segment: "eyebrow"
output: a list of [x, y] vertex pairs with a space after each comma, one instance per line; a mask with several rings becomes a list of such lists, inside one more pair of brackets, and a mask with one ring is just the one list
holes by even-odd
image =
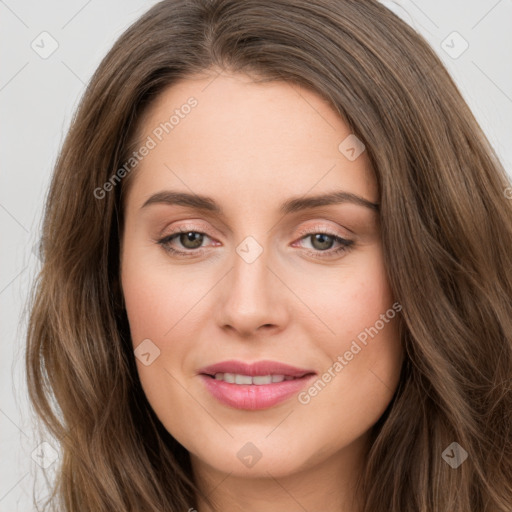
[[[365, 207], [377, 212], [379, 211], [379, 205], [355, 194], [344, 191], [337, 191], [329, 193], [315, 196], [298, 197], [290, 198], [281, 205], [279, 211], [284, 215], [304, 210], [316, 208], [323, 206], [346, 203], [350, 203]], [[210, 197], [201, 195], [172, 191], [160, 191], [149, 197], [144, 203], [141, 208], [142, 209], [154, 204], [163, 204], [184, 206], [213, 213], [222, 216], [224, 215], [222, 208]]]

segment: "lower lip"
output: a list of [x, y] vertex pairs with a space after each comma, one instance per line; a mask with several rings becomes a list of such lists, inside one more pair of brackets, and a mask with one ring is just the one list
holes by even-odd
[[209, 392], [218, 400], [224, 404], [238, 409], [251, 410], [257, 410], [266, 409], [276, 405], [286, 400], [300, 391], [315, 375], [311, 374], [297, 379], [262, 385], [248, 385], [228, 383], [224, 381], [215, 379], [202, 373], [200, 376]]

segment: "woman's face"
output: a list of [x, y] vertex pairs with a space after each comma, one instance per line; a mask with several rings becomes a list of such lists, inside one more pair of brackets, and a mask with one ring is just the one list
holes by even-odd
[[[181, 81], [161, 94], [142, 120], [139, 159], [127, 197], [121, 259], [122, 285], [139, 375], [146, 397], [165, 428], [190, 451], [194, 467], [241, 476], [285, 476], [327, 463], [341, 472], [350, 461], [352, 470], [367, 448], [368, 432], [387, 407], [397, 386], [403, 354], [397, 333], [398, 303], [394, 303], [384, 267], [377, 212], [369, 203], [378, 203], [378, 192], [366, 152], [329, 105], [313, 92], [284, 82], [257, 84], [244, 75], [223, 75]], [[338, 201], [310, 200], [338, 192]]]

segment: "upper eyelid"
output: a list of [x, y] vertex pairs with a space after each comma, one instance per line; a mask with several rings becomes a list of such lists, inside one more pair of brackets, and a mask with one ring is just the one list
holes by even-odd
[[[302, 228], [298, 231], [300, 235], [304, 235], [316, 233], [327, 233], [336, 236], [343, 237], [343, 235], [339, 233], [340, 229], [328, 227], [324, 225], [319, 224], [315, 224], [306, 228]], [[352, 231], [347, 228], [342, 228], [350, 232]]]

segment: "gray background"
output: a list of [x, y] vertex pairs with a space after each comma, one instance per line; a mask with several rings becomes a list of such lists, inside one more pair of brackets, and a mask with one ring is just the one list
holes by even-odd
[[[24, 383], [23, 355], [26, 320], [25, 302], [39, 264], [34, 248], [38, 238], [43, 202], [56, 156], [85, 85], [102, 58], [125, 28], [156, 2], [136, 0], [70, 0], [66, 2], [0, 0], [1, 67], [0, 72], [0, 114], [4, 120], [0, 146], [0, 237], [1, 241], [0, 290], [1, 339], [0, 376], [0, 512], [33, 511], [31, 493], [34, 485], [44, 490], [43, 470], [36, 460], [48, 465], [57, 454], [47, 445], [38, 449]], [[512, 34], [512, 0], [413, 0], [399, 0], [385, 3], [425, 36], [448, 68], [509, 173], [512, 174]], [[57, 444], [48, 438], [49, 445], [58, 448]], [[53, 463], [46, 472], [51, 475]], [[59, 45], [51, 55], [52, 46]]]

